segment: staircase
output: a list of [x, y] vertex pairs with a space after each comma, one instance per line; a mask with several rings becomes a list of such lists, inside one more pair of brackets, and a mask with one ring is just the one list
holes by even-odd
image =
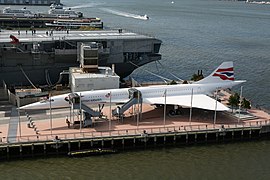
[[123, 116], [124, 112], [134, 105], [137, 104], [142, 103], [142, 97], [141, 92], [136, 89], [132, 88], [130, 89], [129, 90], [129, 96], [130, 100], [120, 107], [119, 106], [115, 109], [112, 112], [113, 116]]
[[[81, 109], [82, 109], [93, 117], [99, 117], [100, 116], [100, 112], [98, 111], [96, 111], [87, 106], [83, 103], [81, 105]], [[80, 105], [78, 104], [73, 104], [73, 108], [76, 109], [80, 109]]]

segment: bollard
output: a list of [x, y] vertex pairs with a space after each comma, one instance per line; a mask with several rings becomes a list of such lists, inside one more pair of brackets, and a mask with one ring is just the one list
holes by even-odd
[[125, 141], [123, 137], [122, 142], [122, 147], [124, 150], [125, 145]]
[[78, 149], [80, 150], [81, 145], [81, 141], [78, 141]]
[[34, 143], [33, 145], [32, 143], [31, 148], [32, 158], [34, 155]]
[[71, 150], [71, 145], [69, 140], [68, 142], [68, 152], [72, 151]]
[[114, 139], [111, 139], [111, 144], [113, 148], [114, 143]]
[[7, 158], [9, 161], [9, 146], [6, 147], [7, 154]]
[[91, 147], [93, 147], [93, 140], [91, 140]]

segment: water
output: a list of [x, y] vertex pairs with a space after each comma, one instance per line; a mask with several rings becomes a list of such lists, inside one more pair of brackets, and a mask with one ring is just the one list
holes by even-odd
[[[101, 17], [107, 26], [117, 28], [119, 27], [132, 30], [137, 32], [141, 32], [155, 36], [163, 41], [161, 49], [162, 58], [161, 63], [167, 67], [165, 68], [153, 63], [149, 64], [136, 70], [132, 75], [137, 81], [142, 81], [161, 80], [142, 70], [146, 69], [172, 79], [168, 72], [172, 72], [182, 79], [190, 79], [191, 75], [197, 72], [198, 69], [202, 69], [205, 75], [209, 74], [220, 64], [224, 61], [234, 61], [236, 74], [236, 79], [244, 79], [248, 81], [244, 85], [244, 96], [252, 101], [252, 103], [270, 109], [270, 92], [269, 88], [270, 82], [270, 32], [267, 30], [270, 29], [270, 5], [258, 5], [241, 2], [209, 0], [178, 0], [173, 4], [168, 0], [116, 0], [92, 1], [80, 0], [80, 2], [67, 0], [62, 2], [70, 7], [83, 4], [86, 7], [80, 9], [86, 16], [96, 16]], [[151, 18], [147, 21], [135, 18], [141, 16], [146, 14]], [[234, 90], [240, 91], [239, 87]]]
[[[132, 75], [135, 79], [142, 81], [161, 80], [142, 70], [146, 69], [169, 78], [168, 70], [183, 79], [188, 79], [201, 68], [206, 76], [209, 73], [224, 61], [234, 61], [236, 78], [248, 80], [244, 85], [244, 96], [251, 100], [253, 104], [257, 104], [265, 108], [270, 108], [270, 63], [270, 5], [247, 4], [243, 2], [211, 0], [175, 0], [173, 5], [170, 0], [105, 0], [101, 1], [93, 0], [83, 0], [77, 1], [61, 0], [66, 6], [71, 7], [75, 6], [87, 16], [96, 16], [101, 17], [106, 26], [129, 29], [137, 32], [141, 32], [155, 36], [163, 41], [161, 49], [162, 58], [161, 62], [166, 68], [158, 67], [154, 62], [136, 70]], [[58, 158], [1, 163], [0, 167], [1, 171], [0, 178], [19, 179], [128, 179], [253, 179], [269, 179], [270, 158], [269, 154], [270, 144], [269, 140], [260, 142], [255, 142], [205, 146], [197, 146], [182, 148], [173, 148], [133, 152], [97, 157], [91, 157], [78, 159]], [[142, 16], [146, 14], [151, 18], [147, 21], [135, 18], [131, 16]], [[45, 11], [46, 7], [40, 7], [40, 11]], [[239, 92], [239, 86], [234, 89]]]
[[262, 141], [258, 142], [253, 142], [199, 146], [173, 148], [128, 152], [110, 155], [99, 156], [80, 158], [56, 158], [44, 159], [28, 160], [12, 162], [5, 162], [0, 164], [1, 173], [0, 176], [1, 179], [154, 179], [243, 179], [269, 179], [270, 175], [269, 168], [270, 168], [269, 141]]

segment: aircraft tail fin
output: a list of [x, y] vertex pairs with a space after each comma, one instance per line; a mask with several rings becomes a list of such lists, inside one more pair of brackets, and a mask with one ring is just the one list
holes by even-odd
[[226, 82], [233, 81], [235, 80], [234, 75], [234, 71], [233, 62], [231, 61], [229, 62], [224, 62], [217, 68], [208, 76], [201, 80], [194, 83], [201, 84], [211, 83]]

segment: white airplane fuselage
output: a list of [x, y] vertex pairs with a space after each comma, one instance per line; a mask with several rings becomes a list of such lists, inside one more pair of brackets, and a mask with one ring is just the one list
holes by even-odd
[[[246, 81], [225, 81], [217, 83], [197, 84], [198, 83], [190, 84], [164, 85], [153, 86], [143, 87], [135, 87], [135, 89], [141, 92], [142, 98], [164, 97], [177, 96], [196, 94], [209, 94], [213, 92], [217, 89], [223, 89], [230, 88], [234, 86], [242, 83]], [[120, 88], [122, 89], [117, 89], [95, 90], [91, 91], [75, 92], [81, 96], [81, 102], [87, 104], [95, 104], [118, 103], [125, 103], [130, 99], [129, 94], [129, 88]], [[69, 102], [64, 98], [67, 98], [69, 94], [65, 94], [51, 97], [51, 104], [48, 100], [26, 105], [20, 109], [46, 109], [53, 108], [70, 107]], [[165, 93], [166, 90], [166, 95]]]

